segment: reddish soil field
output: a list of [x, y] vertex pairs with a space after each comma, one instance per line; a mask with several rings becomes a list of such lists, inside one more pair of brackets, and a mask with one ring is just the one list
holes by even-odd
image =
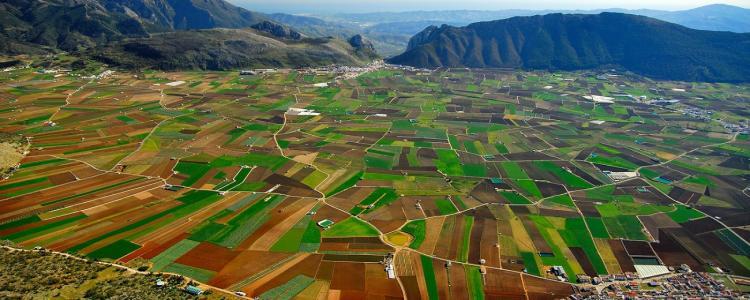
[[333, 274], [330, 287], [331, 289], [365, 291], [365, 264], [361, 263], [356, 263], [338, 262], [334, 263]]
[[355, 238], [323, 238], [320, 247], [319, 251], [342, 251], [365, 252], [388, 252], [393, 251], [393, 248], [385, 244], [377, 237], [357, 237]]
[[452, 232], [450, 240], [450, 247], [446, 258], [451, 259], [457, 259], [459, 247], [463, 240], [464, 227], [469, 224], [466, 224], [465, 219], [462, 215], [457, 215], [456, 219], [456, 223]]
[[569, 218], [575, 218], [580, 217], [580, 214], [575, 211], [571, 210], [554, 209], [546, 208], [541, 208], [540, 207], [539, 212], [540, 215], [556, 217]]
[[496, 222], [492, 219], [484, 218], [482, 229], [481, 244], [480, 253], [481, 259], [485, 259], [485, 265], [493, 267], [501, 267], [500, 257], [497, 245], [498, 241], [497, 228]]
[[207, 283], [218, 287], [225, 288], [248, 277], [261, 272], [266, 269], [292, 256], [292, 254], [284, 253], [267, 252], [259, 251], [242, 251]]
[[373, 212], [360, 217], [372, 224], [382, 232], [390, 232], [395, 230], [402, 226], [407, 220], [407, 219], [403, 212], [408, 208], [403, 207], [403, 202], [397, 201], [390, 205], [380, 208]]
[[337, 254], [324, 254], [323, 260], [331, 262], [350, 262], [373, 263], [381, 263], [384, 259], [386, 254], [380, 255], [358, 255], [360, 254], [355, 255]]
[[48, 179], [52, 184], [57, 185], [58, 185], [70, 182], [77, 180], [76, 179], [75, 175], [70, 172], [65, 172], [61, 173], [49, 176]]
[[527, 293], [529, 299], [561, 299], [566, 298], [572, 294], [573, 290], [571, 285], [561, 282], [547, 280], [532, 276], [527, 275], [523, 275], [523, 279]]
[[203, 242], [182, 256], [178, 258], [175, 262], [186, 265], [217, 272], [221, 270], [226, 265], [241, 253], [210, 243]]
[[[86, 230], [74, 230], [74, 235], [68, 236], [64, 239], [50, 245], [49, 248], [59, 251], [64, 251], [74, 246], [112, 231], [167, 209], [177, 204], [173, 202], [163, 202], [156, 205], [152, 206], [147, 210], [142, 209], [139, 207], [119, 215], [110, 216], [110, 214], [102, 213], [101, 217], [107, 217], [106, 221], [97, 216], [91, 216], [85, 219], [80, 223], [79, 227], [86, 227]], [[109, 240], [105, 240], [88, 248], [89, 249], [102, 246]], [[124, 233], [120, 235], [111, 238], [125, 235], [129, 233]], [[159, 222], [161, 218], [154, 221]], [[83, 249], [84, 253], [87, 249]]]
[[316, 276], [318, 279], [327, 281], [331, 281], [333, 277], [334, 263], [335, 262], [322, 261], [318, 269], [318, 272]]
[[555, 195], [562, 194], [566, 192], [564, 187], [561, 185], [542, 181], [540, 182], [536, 182], [536, 184], [539, 189], [544, 197], [549, 197]]
[[375, 188], [367, 188], [353, 187], [341, 192], [337, 194], [333, 197], [326, 200], [330, 205], [334, 206], [343, 210], [347, 211], [351, 210], [354, 206], [358, 204], [368, 196]]
[[[43, 190], [17, 197], [12, 201], [3, 203], [0, 207], [0, 221], [4, 221], [16, 215], [23, 213], [28, 214], [36, 205], [68, 197], [83, 192], [92, 190], [134, 178], [130, 176], [110, 173], [95, 177], [81, 180], [65, 185]], [[96, 198], [101, 196], [128, 189], [135, 185], [143, 184], [145, 180], [139, 180], [122, 186], [91, 194], [74, 199], [74, 201], [78, 202]], [[50, 210], [54, 207], [58, 207], [66, 203], [59, 202], [59, 204], [48, 205], [44, 210]]]
[[539, 253], [553, 253], [551, 248], [541, 234], [536, 226], [528, 217], [524, 216], [519, 216], [523, 222], [524, 226], [532, 240], [533, 243], [536, 249]]
[[450, 294], [448, 299], [467, 299], [469, 296], [468, 291], [468, 287], [466, 279], [466, 272], [463, 265], [459, 264], [454, 264], [447, 270], [450, 281]]
[[448, 285], [448, 274], [443, 261], [441, 260], [432, 259], [431, 261], [434, 272], [434, 275], [436, 282], [438, 293], [440, 299], [448, 299], [449, 293], [450, 293]]
[[154, 176], [162, 178], [167, 178], [173, 174], [172, 170], [177, 163], [177, 160], [173, 160], [164, 158], [158, 163], [153, 164], [141, 174], [143, 175], [150, 176]]
[[629, 255], [634, 256], [656, 256], [656, 255], [651, 248], [648, 242], [643, 241], [623, 240], [622, 242], [625, 248]]
[[484, 223], [492, 221], [480, 218], [474, 218], [474, 224], [471, 228], [471, 235], [469, 238], [469, 262], [477, 265], [482, 257], [482, 236], [484, 229]]
[[497, 193], [492, 185], [484, 181], [479, 184], [471, 191], [470, 195], [480, 202], [485, 203], [507, 203], [503, 199], [499, 193]]
[[393, 204], [398, 203], [402, 206], [402, 210], [408, 219], [419, 219], [425, 217], [424, 213], [419, 209], [416, 206], [418, 200], [424, 198], [415, 196], [405, 196], [407, 197], [402, 197]]
[[723, 228], [725, 228], [715, 220], [711, 218], [706, 217], [700, 219], [692, 220], [681, 224], [681, 226], [691, 233], [695, 235], [716, 230]]
[[694, 192], [683, 189], [679, 187], [674, 187], [669, 194], [670, 197], [682, 203], [687, 205], [694, 204], [699, 200], [702, 195]]
[[[270, 220], [265, 223], [252, 234], [242, 245], [249, 245], [249, 249], [258, 250], [269, 250], [277, 242], [280, 237], [298, 223], [315, 204], [315, 202], [308, 199], [304, 199], [289, 197], [280, 205], [276, 209]], [[284, 204], [291, 201], [291, 204]]]
[[412, 275], [410, 276], [400, 276], [399, 278], [403, 287], [407, 299], [421, 299], [423, 298], [420, 293], [419, 285], [417, 276]]
[[659, 234], [660, 238], [659, 243], [651, 243], [651, 245], [664, 264], [668, 266], [677, 266], [684, 263], [690, 266], [693, 271], [704, 271], [705, 269], [703, 265], [698, 261], [688, 252], [674, 239], [672, 229], [661, 229]]
[[503, 155], [506, 159], [511, 160], [553, 160], [557, 159], [547, 155], [540, 152], [520, 152], [518, 153], [505, 154]]
[[337, 223], [347, 218], [349, 215], [343, 212], [329, 206], [325, 205], [318, 209], [315, 215], [312, 217], [313, 221], [317, 222], [324, 219], [328, 219], [333, 221]]
[[493, 299], [525, 299], [526, 297], [523, 284], [521, 280], [521, 275], [517, 273], [494, 269], [487, 269], [487, 273], [484, 277], [485, 281], [484, 289], [486, 298]]
[[147, 259], [150, 259], [156, 256], [172, 246], [178, 242], [188, 237], [190, 235], [187, 233], [183, 233], [163, 243], [158, 243], [153, 241], [145, 243], [142, 247], [135, 251], [120, 259], [122, 261], [126, 263], [131, 260], [140, 257]]
[[365, 289], [368, 298], [378, 298], [382, 297], [385, 298], [398, 299], [403, 298], [401, 287], [395, 279], [388, 279], [384, 267], [380, 264], [371, 264], [365, 264]]
[[[576, 206], [577, 206], [586, 217], [599, 217], [601, 216], [599, 212], [596, 208], [596, 204], [594, 202], [586, 201], [575, 201]], [[576, 200], [580, 199], [576, 197]]]
[[319, 267], [321, 264], [322, 255], [310, 255], [310, 256], [301, 261], [290, 268], [289, 271], [281, 273], [280, 275], [275, 277], [266, 279], [266, 278], [259, 280], [263, 283], [257, 287], [259, 288], [253, 290], [253, 295], [259, 295], [265, 292], [281, 285], [287, 282], [298, 275], [304, 275], [308, 277], [315, 278]]
[[451, 248], [455, 246], [452, 240], [454, 236], [454, 231], [459, 231], [463, 223], [463, 218], [452, 215], [446, 217], [439, 235], [438, 242], [436, 243], [433, 255], [443, 258], [449, 258], [449, 254], [451, 250]]
[[57, 222], [63, 220], [73, 218], [82, 215], [82, 213], [77, 213], [69, 215], [53, 218], [38, 222], [24, 225], [4, 230], [0, 231], [0, 235], [4, 236], [10, 234], [28, 229], [42, 226], [46, 224]]
[[586, 274], [593, 277], [597, 275], [593, 266], [582, 248], [578, 247], [572, 247], [568, 248], [570, 249], [576, 259], [579, 263]]
[[625, 248], [620, 240], [609, 240], [609, 244], [612, 250], [614, 255], [618, 262], [623, 272], [634, 272], [636, 271], [633, 265], [633, 263]]
[[660, 229], [665, 228], [677, 228], [681, 226], [673, 220], [666, 214], [654, 214], [656, 215], [639, 216], [639, 218], [644, 225], [644, 226], [650, 234], [656, 241], [660, 241]]

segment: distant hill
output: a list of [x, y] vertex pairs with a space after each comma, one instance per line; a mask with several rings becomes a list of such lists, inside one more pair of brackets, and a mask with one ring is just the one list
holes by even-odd
[[394, 33], [413, 34], [430, 25], [440, 25], [445, 24], [461, 26], [476, 22], [496, 20], [519, 16], [530, 16], [556, 13], [577, 14], [598, 14], [602, 12], [618, 12], [646, 16], [682, 25], [690, 28], [717, 31], [750, 32], [750, 9], [735, 6], [720, 4], [713, 4], [692, 9], [676, 11], [653, 10], [647, 9], [632, 10], [615, 8], [590, 10], [536, 10], [518, 9], [496, 10], [460, 10], [426, 11], [386, 12], [362, 13], [343, 13], [321, 16], [324, 20], [346, 22], [354, 22], [374, 27], [383, 24], [391, 24], [386, 28], [381, 29]]
[[271, 33], [254, 29], [204, 29], [202, 30], [178, 31], [156, 34], [149, 37], [127, 39], [89, 50], [86, 55], [101, 61], [124, 68], [137, 69], [149, 68], [167, 70], [183, 70], [187, 69], [220, 70], [243, 68], [276, 67], [296, 67], [319, 66], [332, 64], [363, 65], [377, 57], [371, 49], [372, 45], [360, 36], [354, 36], [350, 42], [332, 38], [296, 38], [278, 37]]
[[406, 52], [390, 59], [391, 63], [422, 67], [505, 67], [539, 69], [558, 69], [567, 70], [593, 68], [608, 65], [618, 65], [634, 72], [655, 78], [694, 81], [750, 81], [750, 34], [744, 34], [696, 30], [646, 17], [619, 13], [602, 13], [597, 15], [575, 14], [551, 14], [542, 16], [518, 17], [495, 21], [474, 23], [464, 27], [430, 27], [413, 37]]
[[[364, 28], [357, 24], [348, 22], [334, 22], [328, 21], [314, 17], [306, 16], [277, 13], [268, 15], [269, 18], [277, 22], [287, 25], [300, 32], [311, 37], [326, 37], [330, 36], [345, 39], [358, 34], [364, 34], [371, 40], [378, 53], [385, 56], [389, 56], [398, 54], [402, 52], [411, 35], [428, 25], [423, 26], [414, 31], [407, 34], [400, 32], [393, 32], [379, 28]], [[388, 25], [383, 27], [387, 29]]]
[[679, 24], [690, 28], [717, 31], [728, 31], [741, 33], [746, 32], [750, 32], [750, 9], [727, 5], [719, 4], [714, 4], [693, 9], [673, 12], [649, 11], [641, 14], [645, 16], [648, 16], [673, 23]]

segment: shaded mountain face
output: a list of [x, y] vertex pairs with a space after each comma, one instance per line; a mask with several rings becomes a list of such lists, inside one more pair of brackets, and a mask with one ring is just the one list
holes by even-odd
[[248, 27], [265, 19], [263, 15], [238, 8], [222, 0], [7, 0], [0, 4], [0, 37], [9, 41], [0, 51], [8, 53], [28, 53], [35, 44], [70, 51], [107, 43], [124, 37], [145, 36], [150, 33], [186, 29], [201, 29], [222, 27], [227, 28], [237, 28]]
[[422, 67], [472, 67], [476, 68], [499, 67], [562, 70], [586, 69], [609, 65], [618, 65], [636, 73], [656, 78], [693, 81], [750, 81], [750, 34], [744, 34], [696, 30], [646, 17], [616, 13], [603, 13], [596, 15], [575, 15], [555, 14], [527, 17], [518, 17], [496, 21], [475, 23], [464, 27], [443, 26], [439, 28], [431, 27], [413, 37], [406, 52], [390, 59], [390, 63]]
[[253, 29], [206, 29], [204, 30], [178, 31], [154, 34], [148, 37], [126, 39], [88, 50], [86, 55], [109, 64], [130, 69], [144, 69], [181, 70], [190, 69], [213, 70], [224, 70], [240, 68], [278, 67], [299, 67], [320, 66], [333, 64], [364, 65], [373, 59], [343, 40], [331, 38], [301, 38], [297, 40], [275, 37], [264, 32]]
[[263, 21], [250, 27], [259, 31], [264, 32], [278, 38], [297, 40], [301, 39], [302, 35], [298, 32], [284, 26], [280, 24], [269, 21]]
[[377, 56], [373, 43], [365, 38], [361, 34], [357, 34], [348, 39], [349, 45], [354, 48], [357, 53], [364, 57], [376, 58]]

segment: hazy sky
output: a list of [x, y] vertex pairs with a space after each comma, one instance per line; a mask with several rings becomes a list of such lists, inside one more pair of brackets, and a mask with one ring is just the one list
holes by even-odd
[[[469, 9], [482, 10], [511, 9], [579, 9], [618, 8], [638, 9], [642, 8], [672, 10], [688, 9], [718, 2], [695, 0], [614, 0], [607, 1], [599, 0], [543, 0], [539, 1], [519, 0], [387, 0], [227, 0], [237, 5], [253, 10], [265, 12], [279, 12], [296, 13], [313, 12], [317, 13], [326, 12], [361, 12], [384, 11], [429, 10]], [[722, 0], [722, 3], [746, 7], [750, 7], [750, 0]]]

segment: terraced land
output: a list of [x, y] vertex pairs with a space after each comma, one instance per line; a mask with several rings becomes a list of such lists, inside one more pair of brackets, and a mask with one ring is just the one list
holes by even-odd
[[[671, 266], [686, 264], [696, 271], [723, 271], [749, 277], [750, 233], [750, 140], [747, 135], [729, 133], [716, 119], [739, 124], [745, 122], [750, 104], [750, 85], [658, 82], [628, 74], [613, 76], [592, 72], [538, 73], [496, 70], [410, 70], [386, 68], [345, 78], [329, 71], [285, 70], [244, 77], [234, 72], [114, 73], [91, 77], [67, 72], [41, 78], [38, 70], [29, 68], [0, 73], [0, 132], [25, 136], [30, 144], [9, 178], [0, 181], [0, 237], [18, 248], [38, 247], [131, 266], [144, 263], [153, 271], [179, 274], [219, 289], [244, 292], [251, 297], [287, 299], [431, 298], [435, 299], [558, 298], [571, 294], [578, 275], [598, 276], [636, 272], [635, 265], [647, 263]], [[707, 122], [683, 113], [687, 108], [712, 108]], [[594, 103], [583, 96], [612, 96], [612, 104]], [[659, 106], [648, 102], [657, 98], [678, 99], [679, 103]], [[563, 278], [549, 271], [557, 265], [566, 272]]]

